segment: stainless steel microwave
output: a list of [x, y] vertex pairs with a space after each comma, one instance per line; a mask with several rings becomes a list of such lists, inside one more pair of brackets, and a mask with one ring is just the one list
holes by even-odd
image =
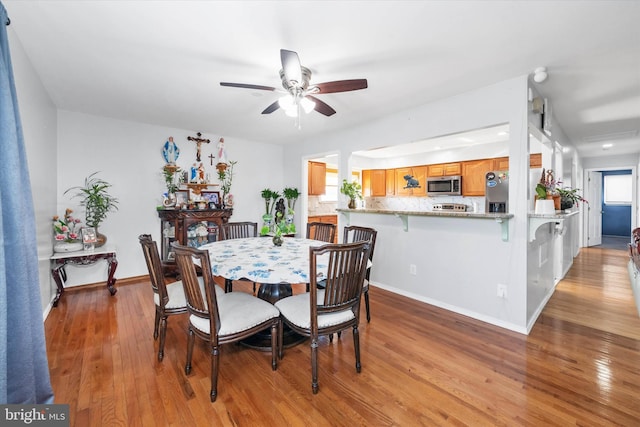
[[446, 176], [442, 177], [427, 177], [427, 196], [442, 196], [461, 195], [461, 176]]

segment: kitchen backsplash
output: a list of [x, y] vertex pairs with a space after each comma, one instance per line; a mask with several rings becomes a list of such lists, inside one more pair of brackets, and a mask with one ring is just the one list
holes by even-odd
[[337, 202], [321, 202], [319, 196], [308, 196], [308, 216], [321, 215], [332, 215], [336, 214]]
[[441, 197], [365, 197], [364, 203], [366, 209], [408, 211], [432, 211], [435, 204], [448, 203], [467, 204], [467, 212], [485, 213], [485, 197], [479, 197], [445, 196]]

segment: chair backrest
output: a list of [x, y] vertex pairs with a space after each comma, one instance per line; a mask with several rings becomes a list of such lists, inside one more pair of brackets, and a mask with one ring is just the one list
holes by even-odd
[[336, 224], [317, 222], [311, 222], [307, 224], [307, 233], [306, 235], [307, 239], [312, 239], [332, 243], [334, 242], [336, 230]]
[[[360, 242], [354, 243], [330, 244], [317, 247], [310, 247], [309, 251], [310, 261], [310, 301], [312, 328], [314, 328], [313, 324], [318, 314], [340, 311], [351, 308], [354, 314], [358, 318], [360, 300], [371, 247], [369, 242]], [[317, 281], [323, 279], [325, 286], [323, 300], [318, 302]], [[327, 266], [327, 275], [322, 277], [317, 276], [319, 263]]]
[[[372, 260], [375, 248], [377, 233], [375, 229], [366, 227], [356, 226], [348, 226], [344, 227], [343, 236], [343, 243], [350, 243], [364, 241], [369, 241], [371, 245], [371, 249], [369, 259]], [[370, 270], [368, 268], [365, 276], [368, 281], [370, 274]]]
[[[208, 319], [210, 323], [210, 333], [212, 342], [217, 343], [217, 337], [220, 325], [220, 320], [215, 289], [215, 284], [212, 277], [208, 251], [180, 245], [175, 242], [171, 244], [174, 249], [176, 265], [181, 275], [187, 304], [187, 310], [189, 314], [205, 319]], [[201, 267], [202, 279], [204, 287], [204, 296], [198, 277], [198, 271], [196, 268], [196, 263]]]
[[143, 234], [138, 237], [142, 248], [149, 273], [150, 280], [153, 292], [158, 294], [160, 304], [163, 308], [168, 303], [169, 299], [164, 278], [164, 274], [156, 243], [149, 234]]
[[232, 239], [253, 237], [257, 237], [257, 230], [258, 224], [254, 222], [231, 222], [222, 224], [221, 229], [221, 239], [224, 240]]

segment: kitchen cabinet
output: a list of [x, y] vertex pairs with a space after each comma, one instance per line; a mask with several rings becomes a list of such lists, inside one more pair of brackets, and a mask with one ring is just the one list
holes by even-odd
[[436, 164], [428, 165], [428, 176], [431, 177], [448, 176], [452, 176], [461, 175], [461, 163], [457, 162], [456, 163]]
[[325, 194], [326, 182], [326, 164], [320, 162], [308, 161], [308, 195], [312, 196], [323, 195]]
[[363, 195], [365, 196], [382, 197], [386, 196], [386, 171], [382, 169], [375, 170], [363, 170], [362, 174], [363, 180]]
[[493, 170], [494, 163], [494, 159], [482, 159], [484, 160], [467, 161], [462, 163], [462, 196], [485, 196], [485, 176], [487, 172]]
[[309, 223], [313, 222], [317, 222], [334, 224], [336, 227], [336, 231], [333, 243], [337, 243], [338, 234], [337, 227], [338, 222], [337, 217], [337, 215], [315, 215], [311, 216], [308, 216], [308, 221]]
[[386, 170], [385, 178], [386, 186], [386, 196], [392, 196], [396, 194], [396, 182], [395, 178], [396, 178], [395, 170], [391, 169], [390, 170]]
[[[400, 196], [426, 196], [426, 183], [425, 183], [427, 171], [427, 166], [414, 166], [416, 167], [395, 168], [395, 180], [396, 186], [395, 195]], [[409, 178], [417, 181], [417, 186], [411, 187], [408, 183], [409, 181], [404, 177], [409, 177]]]
[[[493, 170], [497, 171], [504, 170], [509, 170], [509, 157], [502, 157], [498, 158], [493, 158]], [[535, 153], [530, 155], [530, 168], [542, 168], [542, 157], [541, 153]]]
[[219, 240], [219, 228], [223, 223], [227, 223], [233, 212], [233, 209], [211, 209], [198, 210], [176, 209], [161, 209], [157, 211], [161, 221], [161, 245], [160, 256], [165, 272], [170, 273], [176, 273], [175, 257], [171, 245], [174, 242], [192, 247], [197, 247], [207, 243]]

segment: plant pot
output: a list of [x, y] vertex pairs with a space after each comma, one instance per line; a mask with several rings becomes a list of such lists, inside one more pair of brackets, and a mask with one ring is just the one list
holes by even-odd
[[355, 209], [356, 207], [356, 203], [355, 199], [350, 199], [349, 203], [348, 204], [348, 208], [351, 209]]
[[97, 241], [96, 239], [95, 246], [96, 248], [99, 247], [103, 246], [106, 242], [107, 241], [107, 237], [99, 232], [97, 228], [96, 229], [96, 235]]
[[564, 210], [569, 209], [571, 209], [574, 205], [574, 204], [573, 200], [569, 198], [561, 197], [561, 200], [560, 209]]
[[283, 237], [280, 235], [274, 235], [272, 239], [273, 242], [275, 246], [281, 246], [283, 243]]

